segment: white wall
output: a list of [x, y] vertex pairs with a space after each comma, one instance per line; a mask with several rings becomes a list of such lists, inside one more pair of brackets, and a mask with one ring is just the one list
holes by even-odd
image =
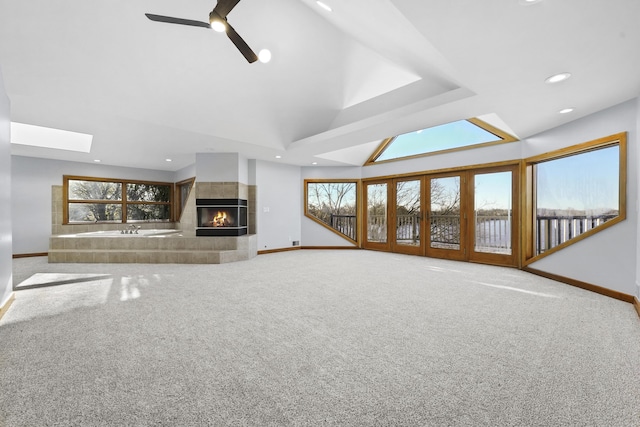
[[53, 185], [63, 185], [63, 175], [71, 175], [169, 182], [174, 182], [174, 172], [118, 167], [96, 164], [61, 161], [18, 156], [12, 156], [12, 175], [11, 183], [12, 201], [11, 206], [13, 221], [13, 254], [26, 254], [47, 252], [51, 233], [52, 213], [51, 189]]
[[636, 99], [599, 112], [527, 139], [523, 146], [525, 157], [542, 153], [626, 131], [628, 140], [627, 211], [627, 219], [618, 224], [531, 264], [532, 268], [586, 282], [635, 296], [637, 289], [635, 284], [637, 271], [638, 219], [638, 103]]
[[179, 182], [183, 181], [187, 179], [194, 178], [196, 175], [196, 167], [195, 163], [193, 164], [188, 166], [175, 172], [174, 175], [174, 180], [175, 182]]
[[237, 153], [196, 153], [196, 163], [195, 167], [197, 175], [196, 180], [199, 182], [237, 182], [245, 184], [249, 184], [247, 160]]
[[300, 241], [304, 245], [301, 238], [301, 219], [303, 215], [302, 197], [300, 195], [300, 190], [302, 183], [300, 167], [264, 161], [255, 161], [255, 180], [257, 190], [256, 223], [258, 247], [259, 251], [292, 247], [292, 241]]
[[[636, 183], [638, 191], [637, 198], [635, 206], [635, 210], [637, 218], [637, 234], [636, 257], [635, 255], [636, 263], [636, 297], [640, 300], [640, 222], [640, 149], [636, 148], [638, 150], [634, 168], [632, 164], [632, 166], [635, 170], [636, 176]], [[636, 98], [636, 134], [637, 138], [635, 142], [637, 146], [640, 142], [640, 98]]]
[[6, 303], [12, 291], [12, 230], [11, 201], [11, 183], [12, 179], [11, 172], [10, 138], [10, 103], [5, 91], [2, 75], [0, 72], [0, 308]]

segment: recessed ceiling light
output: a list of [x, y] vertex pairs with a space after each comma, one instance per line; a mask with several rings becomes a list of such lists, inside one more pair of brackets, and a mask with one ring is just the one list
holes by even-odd
[[164, 160], [167, 162], [171, 162], [173, 160], [169, 158], [168, 158]]
[[332, 8], [326, 4], [319, 0], [315, 2], [319, 5], [317, 6], [319, 6], [327, 11], [331, 12], [332, 10]]
[[312, 165], [316, 165], [319, 163], [317, 162], [312, 162]]
[[566, 114], [574, 111], [575, 108], [571, 107], [569, 108], [565, 108], [559, 111], [559, 114]]
[[543, 1], [541, 0], [520, 0], [520, 4], [528, 5], [536, 3]]
[[275, 157], [276, 159], [280, 159], [283, 157], [280, 155], [276, 155]]
[[258, 54], [258, 59], [263, 63], [267, 63], [271, 61], [272, 55], [270, 51], [271, 50], [265, 49], [261, 49]]
[[545, 79], [545, 82], [551, 84], [561, 82], [568, 79], [570, 76], [571, 78], [571, 73], [567, 72], [563, 72], [561, 73], [555, 74]]
[[102, 161], [99, 159], [94, 159], [94, 162], [99, 163]]

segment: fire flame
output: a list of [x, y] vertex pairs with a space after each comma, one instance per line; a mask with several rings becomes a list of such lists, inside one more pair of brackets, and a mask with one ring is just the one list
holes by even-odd
[[221, 227], [228, 226], [228, 222], [226, 212], [220, 212], [220, 211], [212, 218], [211, 223], [213, 227]]

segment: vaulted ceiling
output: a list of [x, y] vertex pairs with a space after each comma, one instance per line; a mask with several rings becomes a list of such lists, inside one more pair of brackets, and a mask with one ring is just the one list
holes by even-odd
[[[227, 19], [256, 52], [267, 47], [274, 55], [270, 63], [248, 63], [225, 35], [201, 28], [152, 22], [143, 15], [149, 13], [205, 21], [215, 4], [202, 0], [183, 2], [166, 0], [28, 1], [0, 0], [0, 68], [11, 103], [12, 121], [95, 135], [90, 154], [13, 145], [12, 154], [87, 162], [175, 171], [193, 163], [197, 152], [238, 152], [247, 157], [299, 165], [339, 165], [362, 164], [381, 140], [389, 136], [470, 117], [480, 117], [522, 139], [640, 95], [640, 1], [629, 0], [323, 0], [333, 9], [331, 13], [319, 7], [314, 0], [241, 0]], [[570, 80], [553, 85], [544, 83], [546, 77], [564, 71], [572, 73]], [[557, 114], [565, 107], [576, 108], [571, 114]]]

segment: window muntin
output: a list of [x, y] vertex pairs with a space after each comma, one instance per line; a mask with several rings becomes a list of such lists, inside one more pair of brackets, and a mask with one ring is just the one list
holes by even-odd
[[172, 221], [172, 203], [173, 183], [162, 183], [81, 177], [74, 177], [64, 176], [65, 212], [65, 223], [127, 222], [154, 221]]
[[335, 232], [350, 241], [357, 242], [357, 181], [315, 181], [305, 180], [305, 215]]
[[532, 158], [527, 160], [527, 205], [530, 212], [527, 216], [528, 222], [527, 228], [528, 238], [526, 256], [526, 264], [530, 263], [619, 222], [626, 218], [626, 133], [621, 133]]
[[397, 160], [466, 148], [472, 148], [476, 146], [515, 141], [514, 137], [478, 119], [469, 119], [444, 124], [399, 135], [385, 140], [371, 157], [366, 164]]

